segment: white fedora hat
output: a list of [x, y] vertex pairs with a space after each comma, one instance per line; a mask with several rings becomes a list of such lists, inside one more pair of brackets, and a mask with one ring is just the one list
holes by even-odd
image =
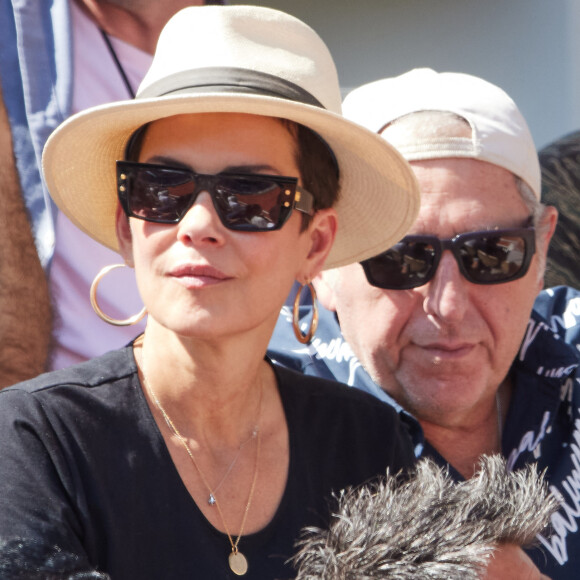
[[280, 11], [256, 6], [201, 6], [183, 9], [167, 23], [160, 37], [152, 65], [140, 87], [136, 99], [108, 104], [86, 110], [65, 121], [48, 139], [43, 156], [43, 169], [49, 191], [59, 208], [81, 229], [97, 241], [116, 251], [118, 246], [115, 230], [115, 213], [117, 205], [115, 161], [123, 158], [127, 141], [136, 129], [153, 120], [186, 113], [236, 112], [283, 118], [302, 124], [319, 134], [330, 146], [338, 162], [341, 189], [336, 208], [340, 219], [337, 237], [325, 268], [336, 267], [368, 258], [388, 248], [404, 235], [415, 219], [420, 204], [418, 188], [412, 171], [396, 150], [378, 135], [342, 117], [340, 92], [335, 65], [325, 44], [311, 28], [299, 20]]

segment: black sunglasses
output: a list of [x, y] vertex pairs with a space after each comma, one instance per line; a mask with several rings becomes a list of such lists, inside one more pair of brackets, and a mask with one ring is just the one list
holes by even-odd
[[408, 235], [390, 249], [374, 257], [361, 262], [367, 279], [371, 285], [385, 289], [403, 290], [422, 286], [433, 278], [444, 250], [449, 250], [453, 253], [461, 273], [470, 282], [483, 285], [504, 283], [518, 279], [524, 276], [528, 270], [532, 257], [535, 252], [535, 231], [533, 227], [471, 232], [460, 234], [450, 239], [440, 239], [434, 236], [424, 235]]
[[152, 164], [123, 161], [117, 161], [118, 197], [126, 215], [150, 222], [172, 224], [179, 222], [193, 205], [200, 192], [207, 191], [210, 195], [215, 209], [223, 225], [228, 229], [252, 232], [273, 231], [281, 228], [295, 209], [312, 216], [314, 199], [310, 193], [297, 185], [297, 178], [273, 175], [226, 173], [214, 175], [198, 174], [188, 169]]

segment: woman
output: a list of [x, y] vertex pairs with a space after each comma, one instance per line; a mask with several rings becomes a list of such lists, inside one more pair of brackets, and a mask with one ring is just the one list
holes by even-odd
[[332, 60], [320, 38], [305, 24], [281, 12], [259, 7], [195, 7], [179, 12], [164, 28], [153, 63], [136, 100], [97, 107], [70, 119], [49, 139], [43, 161], [48, 187], [61, 210], [93, 238], [118, 251], [134, 271], [148, 317], [145, 333], [125, 348], [79, 366], [39, 377], [0, 393], [0, 510], [0, 539], [38, 546], [52, 563], [57, 552], [67, 572], [96, 570], [116, 578], [230, 578], [239, 575], [270, 580], [294, 576], [288, 561], [301, 528], [325, 523], [332, 492], [413, 463], [411, 446], [393, 411], [365, 395], [273, 366], [264, 356], [280, 308], [294, 281], [306, 284], [322, 269], [369, 257], [398, 239], [412, 222], [419, 202], [414, 178], [404, 162], [382, 139], [340, 118], [340, 93]]

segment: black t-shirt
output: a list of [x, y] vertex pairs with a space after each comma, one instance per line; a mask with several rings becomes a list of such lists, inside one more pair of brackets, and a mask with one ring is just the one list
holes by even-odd
[[[211, 526], [196, 506], [179, 476], [147, 404], [140, 385], [131, 346], [69, 369], [50, 373], [0, 392], [0, 560], [6, 563], [8, 555], [1, 552], [1, 546], [12, 546], [17, 538], [48, 556], [56, 551], [76, 569], [99, 569], [115, 579], [235, 579], [227, 564], [231, 548], [227, 536]], [[250, 562], [246, 578], [270, 580], [292, 578], [295, 574], [286, 562], [294, 553], [294, 544], [303, 526], [326, 526], [332, 491], [362, 483], [389, 470], [393, 473], [415, 462], [409, 437], [393, 410], [370, 396], [339, 384], [301, 375], [274, 365], [289, 430], [290, 458], [288, 479], [283, 497], [274, 518], [262, 531], [242, 537], [239, 547]]]

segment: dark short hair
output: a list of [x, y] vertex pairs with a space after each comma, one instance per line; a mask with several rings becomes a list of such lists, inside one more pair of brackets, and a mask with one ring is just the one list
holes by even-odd
[[[339, 170], [336, 158], [331, 148], [321, 136], [304, 125], [284, 119], [279, 119], [294, 137], [297, 146], [296, 159], [303, 187], [315, 197], [314, 206], [315, 211], [332, 207], [338, 199], [339, 191]], [[302, 213], [302, 232], [307, 228], [312, 217]]]

